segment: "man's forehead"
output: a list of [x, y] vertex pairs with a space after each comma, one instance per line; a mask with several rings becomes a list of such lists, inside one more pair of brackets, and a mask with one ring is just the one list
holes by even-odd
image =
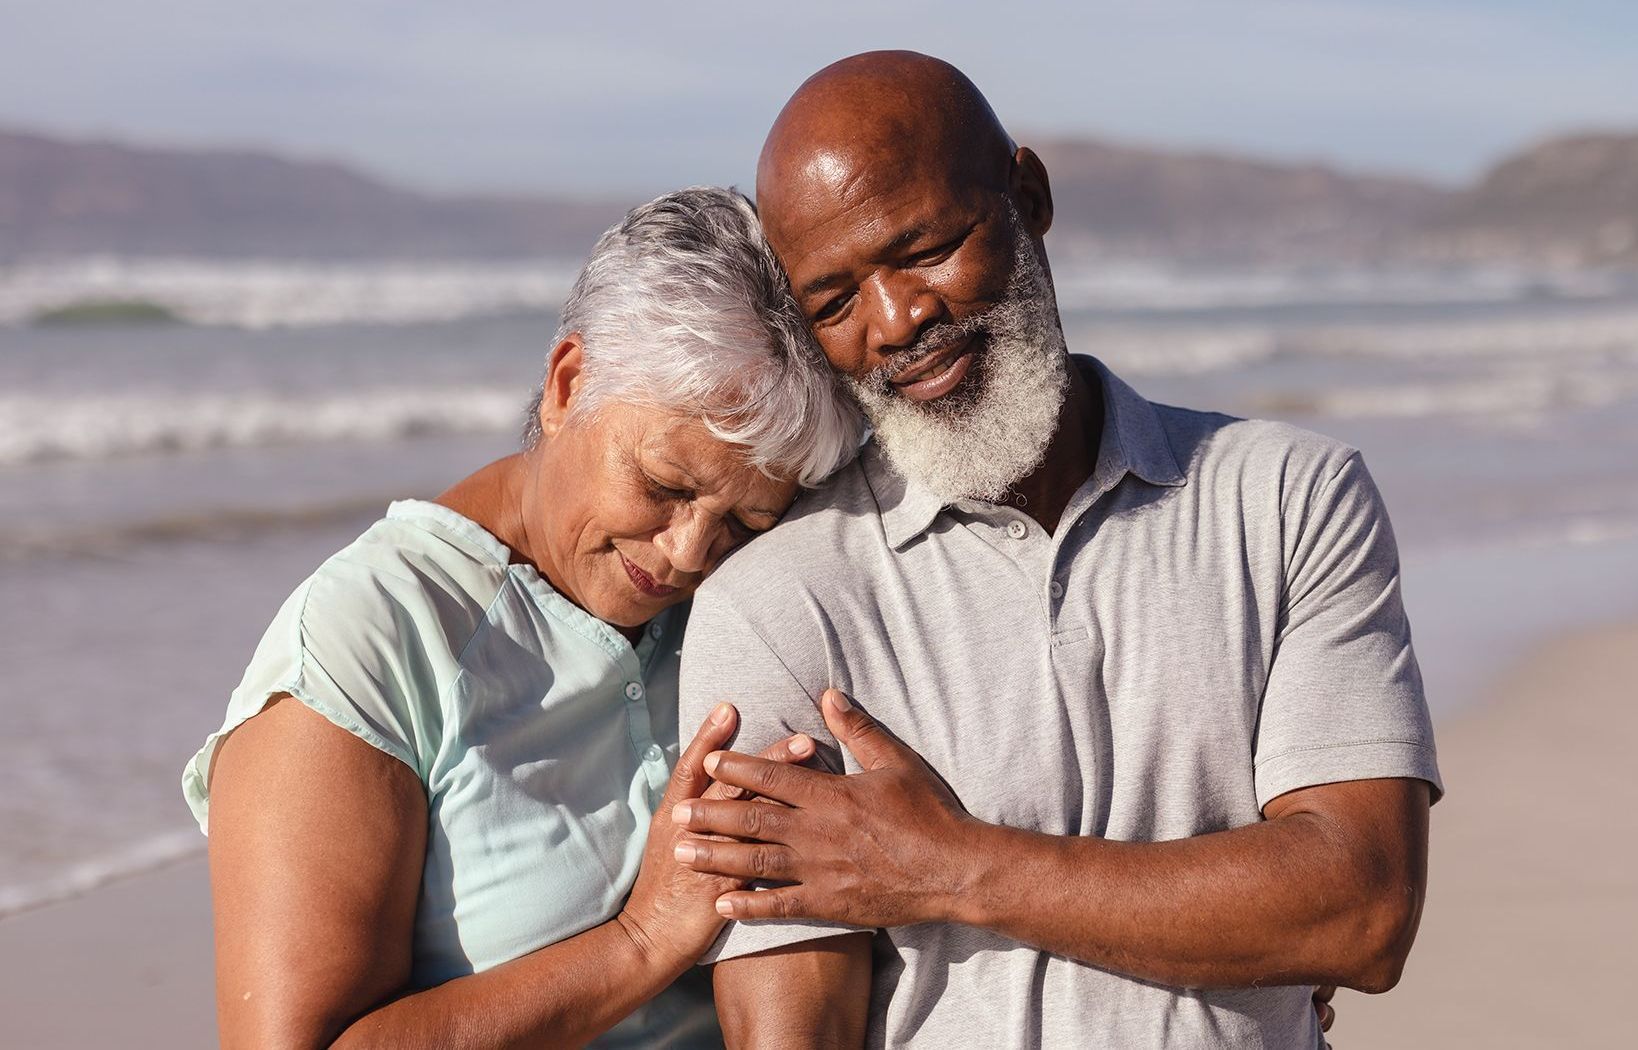
[[886, 241], [901, 235], [904, 223], [918, 222], [923, 211], [935, 214], [960, 205], [976, 191], [975, 180], [938, 152], [901, 149], [867, 150], [828, 146], [814, 149], [785, 168], [770, 170], [760, 184], [758, 205], [770, 239], [782, 256], [797, 251], [804, 255], [839, 237]]

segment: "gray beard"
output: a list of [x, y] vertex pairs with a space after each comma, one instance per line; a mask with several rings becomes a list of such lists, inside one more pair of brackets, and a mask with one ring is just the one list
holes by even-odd
[[[1001, 302], [961, 321], [936, 325], [921, 333], [915, 345], [863, 378], [846, 380], [873, 426], [879, 447], [894, 470], [948, 503], [967, 498], [999, 503], [1017, 483], [1041, 466], [1057, 428], [1061, 408], [1069, 387], [1067, 350], [1058, 318], [1054, 292], [1018, 215], [1013, 210], [1015, 265]], [[984, 336], [960, 388], [931, 404], [917, 403], [895, 392], [888, 380], [909, 363], [974, 333]]]

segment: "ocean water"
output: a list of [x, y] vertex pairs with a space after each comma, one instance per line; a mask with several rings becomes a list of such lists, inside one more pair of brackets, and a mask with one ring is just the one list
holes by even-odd
[[[214, 726], [260, 633], [284, 596], [328, 554], [346, 544], [394, 498], [431, 495], [514, 445], [522, 408], [538, 378], [571, 265], [559, 262], [426, 268], [83, 260], [0, 272], [0, 821], [0, 917], [203, 849], [177, 789], [181, 765]], [[1638, 283], [1622, 276], [1358, 271], [1210, 274], [1133, 266], [1059, 270], [1070, 347], [1099, 355], [1151, 399], [1293, 421], [1360, 446], [1390, 504], [1404, 557], [1406, 598], [1435, 711], [1481, 702], [1486, 681], [1537, 637], [1638, 612]], [[157, 327], [36, 328], [23, 322], [39, 310], [94, 295], [161, 300], [193, 324]]]

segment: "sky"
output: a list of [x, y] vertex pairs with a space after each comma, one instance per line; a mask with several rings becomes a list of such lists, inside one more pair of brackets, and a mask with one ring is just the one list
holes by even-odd
[[750, 183], [762, 135], [784, 101], [806, 76], [836, 58], [871, 48], [906, 47], [948, 58], [978, 83], [1014, 136], [1091, 135], [1163, 146], [1216, 149], [1463, 181], [1513, 149], [1566, 129], [1638, 129], [1638, 5], [1628, 0], [1144, 0], [1029, 4], [887, 0], [791, 4], [672, 0], [666, 3], [379, 0], [0, 0], [0, 126], [162, 145], [267, 147], [298, 156], [344, 160], [401, 183], [433, 190], [627, 195], [694, 183]]

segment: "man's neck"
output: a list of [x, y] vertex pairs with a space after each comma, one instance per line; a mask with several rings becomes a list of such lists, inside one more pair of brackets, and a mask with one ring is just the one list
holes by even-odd
[[1050, 534], [1054, 532], [1071, 498], [1094, 471], [1100, 449], [1104, 411], [1102, 391], [1096, 382], [1090, 382], [1072, 360], [1069, 366], [1070, 385], [1060, 413], [1057, 429], [1041, 466], [1013, 487], [1009, 501], [1024, 511]]

